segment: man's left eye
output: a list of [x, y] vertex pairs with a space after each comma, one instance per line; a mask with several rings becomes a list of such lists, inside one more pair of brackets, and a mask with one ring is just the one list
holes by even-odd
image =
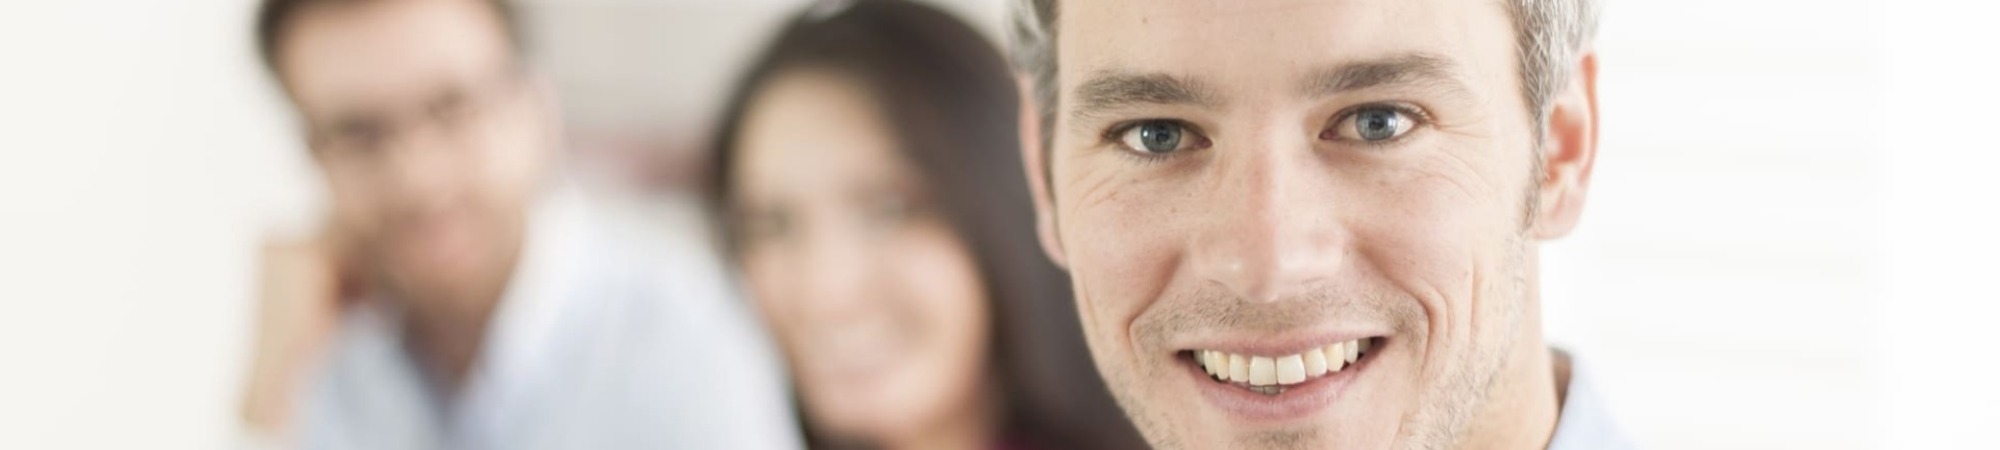
[[1411, 130], [1417, 121], [1412, 115], [1392, 107], [1374, 106], [1356, 110], [1337, 122], [1333, 128], [1326, 132], [1333, 135], [1322, 137], [1336, 140], [1349, 140], [1369, 142], [1382, 142], [1400, 137]]

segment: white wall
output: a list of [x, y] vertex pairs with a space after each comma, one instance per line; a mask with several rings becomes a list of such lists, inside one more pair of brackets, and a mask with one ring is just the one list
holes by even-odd
[[302, 182], [308, 175], [281, 112], [250, 57], [247, 1], [10, 1], [0, 5], [0, 448], [215, 448], [226, 442], [247, 344], [253, 237], [294, 208], [315, 198]]
[[2000, 291], [1995, 274], [2000, 272], [2000, 172], [2000, 112], [2000, 62], [1991, 57], [2000, 46], [2000, 28], [1992, 21], [2000, 12], [1992, 3], [1935, 0], [1918, 2], [1889, 2], [1872, 7], [1870, 23], [1882, 37], [1866, 50], [1880, 56], [1887, 82], [1880, 94], [1882, 111], [1894, 119], [1863, 126], [1876, 129], [1884, 154], [1882, 169], [1885, 188], [1878, 193], [1881, 209], [1868, 218], [1882, 230], [1883, 257], [1877, 267], [1883, 282], [1868, 313], [1875, 324], [1873, 346], [1865, 346], [1880, 383], [1871, 390], [1875, 420], [1869, 424], [1887, 448], [2000, 449], [2000, 383], [1995, 382], [2000, 363], [1992, 347], [2000, 341]]
[[[1545, 312], [1550, 337], [1587, 357], [1627, 427], [1654, 448], [1994, 448], [1998, 404], [1988, 343], [2000, 342], [2000, 302], [1990, 285], [1995, 243], [1998, 145], [1981, 134], [1994, 128], [1993, 27], [1963, 5], [1853, 0], [1612, 1], [1601, 32], [1603, 145], [1589, 206], [1576, 235], [1545, 247]], [[254, 244], [265, 230], [305, 224], [318, 197], [283, 108], [256, 67], [248, 38], [250, 0], [29, 1], [0, 2], [0, 448], [214, 448], [229, 443], [247, 343]], [[535, 7], [556, 10], [550, 56], [583, 125], [698, 130], [702, 106], [660, 106], [708, 101], [734, 71], [731, 52], [638, 22], [628, 34], [561, 27], [619, 11], [685, 7], [764, 26], [790, 1], [541, 1]], [[623, 69], [606, 63], [646, 53], [580, 49], [619, 41], [633, 35], [671, 55]], [[948, 1], [996, 31], [1000, 8], [985, 0]], [[617, 105], [618, 92], [638, 92], [659, 100]]]
[[[1870, 387], [1869, 354], [1851, 350], [1869, 331], [1868, 307], [1880, 282], [1876, 269], [1879, 235], [1869, 218], [1878, 210], [1880, 146], [1863, 130], [1886, 115], [1869, 105], [1881, 83], [1873, 55], [1862, 51], [1873, 36], [1852, 32], [1866, 23], [1867, 4], [1859, 0], [1795, 1], [1686, 0], [1667, 2], [1611, 2], [1600, 26], [1602, 146], [1584, 219], [1573, 237], [1546, 246], [1544, 280], [1551, 338], [1579, 350], [1598, 370], [1601, 382], [1631, 433], [1656, 448], [1863, 448], [1870, 437], [1868, 411], [1855, 396]], [[1811, 20], [1773, 21], [1804, 9], [1812, 10]]]

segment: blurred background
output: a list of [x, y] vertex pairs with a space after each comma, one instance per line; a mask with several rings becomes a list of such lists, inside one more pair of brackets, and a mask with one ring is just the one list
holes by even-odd
[[[1995, 268], [1995, 145], [1993, 69], [1971, 58], [1990, 58], [2000, 38], [1971, 18], [1995, 16], [1955, 5], [1853, 0], [1611, 0], [1600, 26], [1602, 139], [1591, 202], [1575, 235], [1544, 247], [1544, 314], [1550, 338], [1586, 358], [1624, 427], [1650, 448], [2000, 448], [1991, 430], [2000, 407], [1988, 343], [2000, 343], [2000, 299], [1987, 281]], [[231, 443], [251, 332], [258, 237], [311, 224], [323, 198], [289, 111], [256, 61], [250, 30], [253, 0], [105, 0], [86, 2], [10, 0], [0, 4], [0, 448], [217, 448]], [[573, 163], [595, 187], [658, 212], [663, 233], [697, 233], [693, 199], [701, 146], [733, 77], [799, 0], [539, 0], [522, 2], [535, 61], [556, 79], [568, 118]], [[998, 40], [1006, 7], [1000, 0], [940, 0]]]

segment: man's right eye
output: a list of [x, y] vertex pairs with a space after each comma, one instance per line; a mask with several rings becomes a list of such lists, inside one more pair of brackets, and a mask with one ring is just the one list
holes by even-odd
[[1115, 135], [1120, 144], [1127, 150], [1146, 156], [1161, 156], [1176, 152], [1205, 146], [1205, 138], [1193, 132], [1183, 123], [1170, 120], [1146, 120], [1129, 124], [1115, 130]]

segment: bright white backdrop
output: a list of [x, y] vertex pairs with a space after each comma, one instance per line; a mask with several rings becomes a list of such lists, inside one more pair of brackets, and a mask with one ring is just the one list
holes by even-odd
[[[1947, 2], [1835, 0], [1626, 0], [1609, 4], [1600, 36], [1604, 136], [1590, 204], [1576, 235], [1545, 247], [1545, 311], [1550, 337], [1589, 358], [1623, 423], [1652, 448], [2000, 448], [2000, 395], [1989, 345], [2000, 341], [2000, 298], [1992, 287], [2000, 178], [1995, 176], [1996, 70], [1984, 61], [2000, 50], [1990, 8]], [[257, 69], [247, 37], [250, 0], [44, 2], [0, 1], [0, 448], [213, 448], [229, 444], [247, 341], [255, 237], [272, 228], [296, 227], [319, 200], [281, 105]], [[697, 130], [744, 50], [790, 1], [537, 0], [549, 58], [584, 130], [656, 123], [666, 130]], [[958, 0], [951, 6], [995, 31], [1002, 8], [990, 0]], [[582, 31], [613, 16], [708, 22], [706, 28], [623, 21], [629, 32]], [[603, 49], [621, 43], [652, 59]], [[717, 47], [713, 32], [735, 37]]]

